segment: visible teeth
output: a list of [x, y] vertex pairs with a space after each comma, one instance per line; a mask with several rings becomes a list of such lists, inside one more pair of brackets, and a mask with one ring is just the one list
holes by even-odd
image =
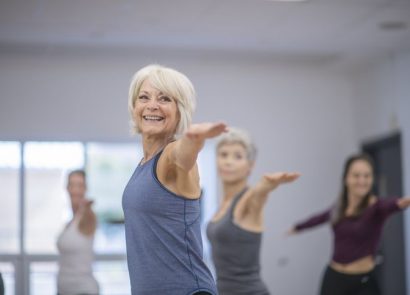
[[162, 117], [156, 116], [144, 116], [144, 119], [149, 120], [155, 120], [159, 121], [163, 119]]

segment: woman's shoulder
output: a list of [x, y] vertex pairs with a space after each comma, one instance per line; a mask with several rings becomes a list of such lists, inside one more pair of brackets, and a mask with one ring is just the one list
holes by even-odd
[[387, 211], [393, 211], [397, 209], [398, 207], [398, 198], [396, 197], [378, 197], [374, 196], [374, 199], [373, 203], [369, 203], [369, 207], [374, 208], [374, 209], [382, 212]]
[[153, 163], [154, 161], [154, 166], [158, 169], [159, 166], [167, 165], [171, 164], [170, 163], [173, 147], [172, 148], [173, 142], [166, 144], [164, 147], [157, 151], [157, 153], [152, 157]]
[[376, 206], [382, 206], [387, 204], [396, 203], [398, 198], [396, 197], [386, 197], [372, 196], [369, 200], [369, 206], [375, 205]]
[[368, 207], [371, 207], [375, 205], [378, 205], [380, 200], [377, 196], [373, 195], [369, 198], [368, 205]]
[[160, 160], [164, 160], [167, 162], [172, 162], [174, 150], [175, 150], [176, 144], [177, 141], [172, 141], [164, 146], [163, 149], [160, 150], [157, 155], [159, 162]]

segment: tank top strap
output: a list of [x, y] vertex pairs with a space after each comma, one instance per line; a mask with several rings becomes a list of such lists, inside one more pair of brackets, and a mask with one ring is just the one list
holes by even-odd
[[150, 164], [145, 166], [151, 166], [155, 169], [153, 170], [156, 171], [157, 164], [159, 160], [160, 157], [165, 149], [168, 145], [168, 144], [172, 142], [172, 141], [163, 146], [149, 161], [148, 161], [144, 164], [141, 165], [141, 162], [143, 161], [143, 158], [138, 166], [142, 166], [143, 165], [148, 164]]
[[161, 155], [165, 148], [164, 146], [163, 148], [156, 153], [152, 158], [144, 163], [143, 164], [144, 158], [142, 158], [137, 166], [137, 168], [148, 167], [154, 167], [156, 170], [157, 163]]
[[77, 228], [79, 225], [81, 218], [81, 214], [77, 213], [75, 213], [71, 221], [68, 226], [69, 227], [73, 227]]
[[165, 148], [166, 147], [162, 148], [154, 157], [153, 162], [153, 170], [155, 174], [156, 177], [156, 170], [159, 159], [163, 152]]
[[237, 194], [237, 196], [235, 196], [234, 200], [233, 200], [229, 210], [229, 214], [230, 218], [232, 218], [234, 210], [237, 204], [242, 197], [248, 189], [247, 185], [242, 191]]
[[76, 232], [83, 237], [87, 239], [94, 237], [92, 236], [88, 236], [84, 234], [80, 231], [80, 223], [83, 216], [80, 214], [76, 214], [73, 218], [73, 219], [70, 224], [69, 227], [72, 230]]

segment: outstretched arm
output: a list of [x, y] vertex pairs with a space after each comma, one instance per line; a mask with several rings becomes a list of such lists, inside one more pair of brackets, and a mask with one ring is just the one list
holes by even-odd
[[298, 223], [288, 230], [286, 234], [289, 235], [295, 234], [306, 229], [312, 228], [322, 224], [329, 221], [331, 216], [331, 213], [332, 209], [328, 209], [320, 213], [313, 216], [312, 216], [306, 220]]
[[200, 195], [199, 178], [198, 168], [196, 162], [198, 154], [202, 148], [206, 139], [215, 137], [225, 131], [227, 127], [224, 123], [202, 123], [192, 125], [186, 133], [181, 138], [167, 146], [163, 154], [159, 160], [157, 168], [157, 176], [161, 183], [167, 187], [171, 191], [179, 195], [192, 199], [196, 199]]
[[377, 204], [378, 210], [379, 213], [381, 218], [387, 218], [393, 214], [405, 209], [410, 206], [410, 197], [404, 197], [400, 198], [396, 197], [391, 197], [393, 198], [381, 198], [379, 199]]
[[270, 192], [277, 188], [279, 185], [292, 182], [299, 178], [301, 174], [297, 173], [277, 172], [279, 173], [275, 173], [265, 174], [252, 190], [251, 194], [250, 203], [253, 209], [257, 212], [261, 212], [266, 202]]
[[96, 229], [97, 223], [96, 217], [91, 207], [94, 201], [85, 199], [80, 205], [79, 212], [81, 215], [79, 225], [79, 231], [85, 235], [89, 235], [90, 236], [94, 234]]
[[183, 135], [181, 139], [177, 140], [171, 154], [171, 156], [175, 164], [181, 169], [185, 171], [189, 171], [195, 166], [197, 158], [199, 152], [202, 148], [206, 140], [217, 136], [228, 130], [226, 124], [220, 122], [218, 123], [205, 123], [195, 124], [191, 125], [187, 132]]

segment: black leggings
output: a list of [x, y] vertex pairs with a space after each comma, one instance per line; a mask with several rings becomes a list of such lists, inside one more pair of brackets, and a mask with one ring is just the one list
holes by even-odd
[[370, 272], [362, 274], [346, 274], [338, 272], [328, 266], [324, 273], [320, 294], [321, 295], [381, 295], [374, 270]]

